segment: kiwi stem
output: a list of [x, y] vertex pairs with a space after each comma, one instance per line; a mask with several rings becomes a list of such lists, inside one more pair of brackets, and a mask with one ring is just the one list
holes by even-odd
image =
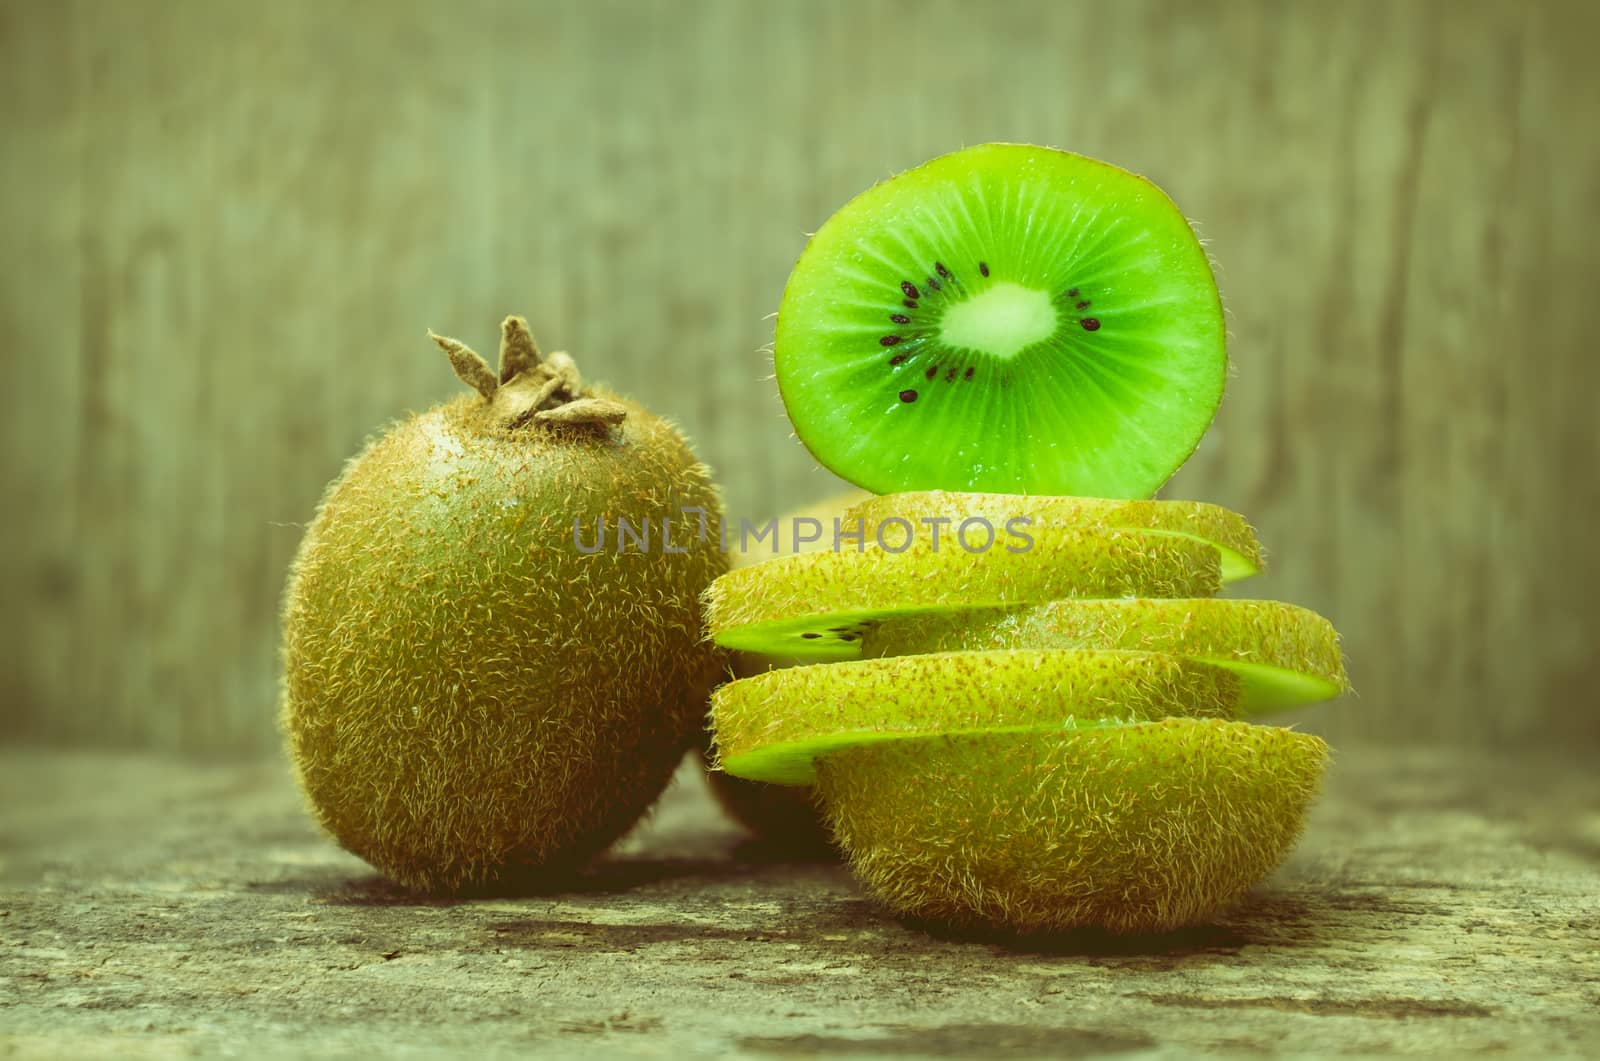
[[581, 379], [576, 363], [570, 355], [562, 351], [552, 352], [547, 361], [547, 366], [564, 384], [569, 392], [576, 397], [582, 394]]
[[539, 409], [561, 388], [563, 381], [559, 378], [554, 376], [542, 377], [543, 381], [533, 393], [527, 404], [532, 409]]
[[457, 376], [464, 382], [473, 387], [487, 400], [492, 400], [499, 385], [495, 376], [484, 359], [473, 350], [457, 340], [437, 334], [429, 330], [428, 335], [446, 354]]
[[554, 424], [593, 425], [614, 425], [626, 419], [628, 409], [621, 403], [611, 399], [596, 397], [582, 397], [570, 402], [534, 413], [533, 418], [537, 421]]
[[446, 353], [458, 377], [478, 391], [491, 407], [491, 416], [508, 430], [532, 421], [553, 425], [610, 427], [627, 417], [627, 407], [617, 400], [585, 394], [576, 362], [565, 352], [554, 352], [542, 361], [525, 318], [510, 315], [502, 324], [499, 379], [481, 356], [461, 342], [429, 331], [428, 336]]
[[540, 355], [527, 321], [522, 316], [507, 316], [502, 324], [502, 334], [499, 353], [499, 383], [504, 384], [520, 373], [534, 368], [540, 361]]
[[619, 422], [627, 416], [627, 407], [614, 400], [586, 395], [571, 386], [577, 379], [575, 374], [564, 378], [550, 362], [534, 365], [532, 370], [518, 373], [512, 380], [500, 386], [490, 401], [493, 417], [508, 430], [532, 421], [552, 425], [579, 425], [608, 426]]

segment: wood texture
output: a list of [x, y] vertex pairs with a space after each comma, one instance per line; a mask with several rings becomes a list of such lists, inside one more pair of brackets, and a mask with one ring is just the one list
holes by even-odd
[[1210, 923], [1159, 936], [1113, 938], [1087, 933], [1030, 942], [940, 938], [885, 916], [835, 863], [794, 861], [746, 841], [717, 813], [693, 772], [668, 792], [656, 817], [583, 878], [551, 894], [465, 902], [419, 902], [399, 893], [313, 830], [281, 765], [237, 767], [125, 754], [0, 754], [0, 1055], [9, 1058], [330, 1057], [977, 1058], [1268, 1056], [1591, 1058], [1600, 1054], [1600, 926], [1594, 897], [1600, 889], [1600, 784], [1588, 759], [1351, 745], [1340, 758], [1299, 850], [1240, 906]]
[[1249, 513], [1274, 551], [1276, 571], [1251, 591], [1315, 606], [1343, 629], [1360, 697], [1307, 716], [1319, 731], [1482, 742], [1600, 735], [1600, 715], [1571, 711], [1600, 683], [1600, 552], [1590, 546], [1600, 502], [1593, 233], [1600, 218], [1600, 92], [1590, 50], [1600, 20], [1591, 4], [1225, 2], [672, 4], [106, 3], [0, 5], [0, 216], [6, 247], [0, 316], [11, 379], [2, 403], [4, 733], [172, 748], [244, 750], [272, 745], [277, 601], [285, 566], [323, 485], [371, 430], [458, 388], [426, 327], [492, 350], [502, 314], [526, 313], [545, 346], [574, 350], [585, 368], [679, 419], [720, 473], [736, 511], [759, 516], [834, 488], [789, 434], [763, 352], [784, 279], [809, 230], [871, 181], [958, 145], [996, 138], [1061, 144], [1146, 172], [1169, 190], [1211, 243], [1230, 310], [1237, 374], [1216, 427], [1168, 494], [1212, 499]]

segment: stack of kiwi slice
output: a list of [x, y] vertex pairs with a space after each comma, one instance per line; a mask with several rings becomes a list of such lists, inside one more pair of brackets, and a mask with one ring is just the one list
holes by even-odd
[[827, 527], [831, 547], [742, 566], [706, 591], [709, 632], [722, 646], [801, 662], [727, 683], [714, 696], [711, 720], [721, 768], [738, 778], [814, 787], [836, 839], [866, 889], [895, 911], [918, 919], [1026, 933], [1096, 926], [1118, 932], [1164, 931], [1214, 914], [1271, 872], [1298, 836], [1327, 758], [1321, 739], [1256, 721], [1271, 712], [1340, 695], [1347, 685], [1336, 632], [1325, 619], [1288, 603], [1217, 598], [1220, 587], [1260, 572], [1263, 549], [1245, 518], [1213, 504], [1148, 499], [1193, 451], [1219, 405], [1227, 364], [1221, 308], [1208, 260], [1182, 214], [1154, 184], [1110, 165], [1048, 148], [994, 143], [944, 156], [874, 187], [845, 206], [814, 236], [793, 272], [779, 313], [775, 354], [779, 387], [799, 437], [827, 468], [874, 493]]

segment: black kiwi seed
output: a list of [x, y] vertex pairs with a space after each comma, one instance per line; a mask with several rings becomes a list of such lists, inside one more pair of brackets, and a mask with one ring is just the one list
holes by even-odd
[[960, 370], [958, 366], [954, 366], [948, 370], [945, 376], [945, 382], [955, 381]]
[[1097, 318], [1090, 317], [1081, 319], [1080, 324], [1083, 329], [1087, 331], [1095, 331], [1100, 328], [1101, 323]]
[[948, 269], [940, 262], [936, 262], [935, 269], [939, 276], [947, 280], [951, 278], [951, 275]]
[[900, 391], [898, 397], [904, 403], [911, 403], [916, 401], [918, 397], [918, 393], [914, 388]]
[[909, 358], [909, 354], [903, 352], [890, 357], [889, 363], [892, 367], [901, 364]]
[[1076, 298], [1080, 292], [1078, 288], [1075, 287], [1070, 289], [1066, 292], [1067, 296], [1072, 298]]
[[930, 276], [925, 279], [925, 285], [931, 289], [937, 291], [941, 289], [941, 285], [932, 277]]
[[805, 632], [800, 635], [804, 639], [818, 639], [823, 635], [813, 632]]
[[859, 634], [849, 633], [839, 635], [839, 640], [847, 642], [852, 642], [858, 640]]
[[966, 380], [970, 380], [973, 378], [975, 370], [973, 366], [968, 366], [965, 371], [963, 378]]
[[917, 302], [911, 299], [903, 299], [903, 305], [911, 309], [919, 308]]
[[908, 281], [902, 281], [900, 286], [905, 295], [910, 299], [917, 299], [921, 297], [919, 291], [913, 284]]
[[1076, 303], [1076, 308], [1080, 310], [1088, 308], [1092, 303], [1088, 300], [1082, 300]]
[[939, 366], [935, 364], [930, 366], [925, 372], [925, 378], [931, 380], [935, 378], [939, 371]]
[[828, 628], [828, 633], [841, 634], [847, 632], [851, 628], [847, 627], [836, 627], [834, 628]]
[[899, 324], [906, 324], [910, 323], [910, 319], [907, 315], [895, 313], [890, 315], [891, 322]]
[[895, 345], [902, 341], [902, 337], [898, 335], [887, 335], [880, 338], [880, 345], [887, 347]]
[[979, 262], [979, 269], [982, 276], [987, 277], [990, 275], [990, 271], [986, 262]]

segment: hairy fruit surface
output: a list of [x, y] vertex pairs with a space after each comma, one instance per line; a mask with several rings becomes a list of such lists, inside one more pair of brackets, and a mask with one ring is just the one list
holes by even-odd
[[[440, 339], [458, 373], [479, 391], [413, 416], [372, 440], [329, 487], [292, 567], [284, 610], [283, 724], [299, 781], [316, 818], [341, 844], [408, 888], [433, 892], [536, 886], [543, 875], [581, 865], [629, 828], [659, 793], [697, 734], [723, 659], [701, 636], [700, 593], [726, 566], [715, 539], [700, 537], [695, 507], [719, 518], [721, 501], [710, 474], [675, 427], [633, 402], [584, 383], [563, 353], [541, 358], [519, 317], [506, 320], [498, 375], [462, 344]], [[622, 519], [647, 528], [648, 544], [617, 541]]]

